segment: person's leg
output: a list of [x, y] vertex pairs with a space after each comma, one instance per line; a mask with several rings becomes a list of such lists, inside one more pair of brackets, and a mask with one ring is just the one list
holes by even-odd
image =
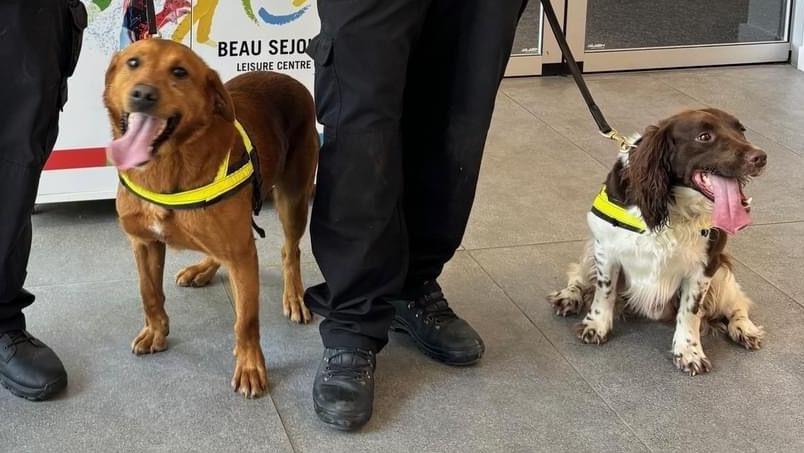
[[66, 384], [66, 376], [58, 358], [42, 344], [25, 332], [26, 324], [21, 310], [34, 301], [34, 297], [23, 288], [31, 245], [31, 217], [42, 169], [54, 145], [57, 136], [59, 111], [66, 99], [66, 79], [72, 72], [79, 47], [73, 47], [73, 38], [80, 47], [80, 26], [86, 24], [86, 14], [82, 3], [71, 0], [32, 0], [0, 4], [0, 26], [5, 32], [0, 39], [0, 53], [4, 60], [21, 62], [22, 66], [6, 65], [0, 68], [0, 104], [7, 106], [0, 113], [0, 191], [5, 196], [0, 206], [0, 340], [5, 352], [0, 353], [0, 381], [16, 394], [32, 399], [45, 399]]
[[526, 2], [522, 0], [435, 0], [418, 47], [414, 50], [410, 66], [403, 118], [405, 199], [405, 219], [408, 230], [410, 257], [405, 286], [398, 300], [392, 301], [398, 313], [393, 328], [409, 333], [424, 352], [443, 362], [459, 365], [471, 364], [482, 356], [484, 347], [481, 339], [468, 324], [457, 318], [449, 308], [436, 280], [461, 243], [472, 206], [484, 147], [497, 91], [509, 58], [518, 20]]
[[410, 258], [405, 287], [416, 288], [425, 282], [435, 280], [461, 243], [472, 206], [485, 142], [493, 111], [496, 95], [509, 58], [519, 16], [525, 4], [525, 0], [437, 0], [425, 33], [412, 62], [404, 115], [405, 211], [410, 243]]
[[316, 62], [316, 101], [319, 120], [325, 127], [318, 171], [316, 192], [311, 221], [311, 236], [313, 251], [326, 283], [307, 289], [305, 301], [311, 310], [325, 318], [319, 326], [325, 347], [353, 347], [379, 351], [387, 341], [387, 329], [394, 311], [382, 298], [401, 289], [407, 267], [407, 243], [401, 203], [402, 187], [402, 146], [399, 122], [401, 117], [407, 65], [411, 44], [417, 34], [426, 4], [423, 0], [342, 2], [319, 0], [322, 33], [314, 39], [308, 51]]
[[326, 352], [314, 385], [314, 400], [317, 412], [324, 421], [337, 428], [354, 429], [365, 423], [372, 413], [374, 355], [387, 343], [387, 331], [395, 311], [383, 298], [401, 290], [407, 265], [407, 242], [401, 203], [402, 187], [402, 146], [399, 122], [401, 118], [408, 58], [412, 44], [418, 34], [429, 0], [372, 0], [350, 1], [318, 0], [322, 31], [312, 42], [308, 51], [316, 63], [316, 99], [319, 121], [325, 126], [324, 141], [320, 154], [316, 193], [310, 226], [313, 251], [326, 283], [308, 289], [304, 300], [311, 310], [325, 318], [319, 326]]

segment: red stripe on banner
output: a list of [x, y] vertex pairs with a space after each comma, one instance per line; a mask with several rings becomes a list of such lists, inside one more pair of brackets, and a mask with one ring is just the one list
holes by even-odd
[[107, 166], [107, 161], [105, 148], [88, 148], [80, 149], [58, 150], [54, 151], [46, 163], [44, 170], [49, 170], [72, 169], [82, 168], [103, 167]]

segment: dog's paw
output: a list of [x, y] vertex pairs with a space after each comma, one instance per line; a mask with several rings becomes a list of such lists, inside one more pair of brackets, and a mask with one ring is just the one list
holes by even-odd
[[238, 393], [249, 399], [261, 396], [266, 392], [268, 384], [267, 375], [263, 354], [261, 349], [257, 346], [252, 348], [236, 348], [234, 354], [236, 358], [235, 370], [231, 383], [233, 390]]
[[678, 369], [692, 376], [708, 373], [712, 367], [711, 363], [704, 353], [700, 344], [696, 342], [686, 343], [681, 347], [674, 348], [674, 353], [673, 362]]
[[576, 336], [585, 344], [593, 344], [602, 345], [608, 341], [608, 336], [610, 332], [610, 328], [606, 327], [603, 322], [588, 317], [576, 326]]
[[302, 295], [292, 295], [287, 293], [283, 295], [283, 314], [292, 321], [301, 324], [306, 324], [310, 322], [313, 317], [311, 313], [304, 303]]
[[728, 324], [728, 333], [732, 340], [750, 350], [757, 350], [761, 348], [765, 332], [763, 327], [755, 325], [749, 318], [742, 318], [741, 319], [732, 321]]
[[552, 306], [556, 315], [565, 317], [579, 314], [584, 305], [583, 296], [580, 290], [575, 285], [552, 293], [547, 296], [547, 300]]
[[150, 354], [160, 352], [167, 349], [167, 343], [166, 339], [167, 333], [160, 331], [149, 326], [145, 326], [133, 341], [131, 347], [133, 353], [137, 355]]
[[195, 265], [189, 266], [179, 271], [176, 275], [176, 284], [181, 287], [203, 287], [209, 284], [217, 271], [218, 267], [201, 264], [197, 264]]

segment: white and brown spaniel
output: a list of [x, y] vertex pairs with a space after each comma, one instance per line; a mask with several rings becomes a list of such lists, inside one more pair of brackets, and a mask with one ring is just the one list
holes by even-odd
[[766, 154], [746, 140], [743, 125], [733, 116], [716, 108], [682, 112], [648, 128], [637, 147], [616, 162], [587, 219], [592, 235], [578, 263], [569, 267], [567, 287], [548, 296], [557, 314], [563, 316], [579, 313], [588, 307], [588, 313], [578, 327], [577, 336], [585, 343], [604, 344], [611, 333], [616, 310], [660, 320], [676, 319], [672, 350], [675, 366], [692, 375], [708, 372], [712, 367], [702, 348], [700, 337], [704, 326], [720, 327], [736, 342], [749, 349], [759, 349], [765, 330], [749, 319], [750, 300], [735, 280], [725, 248], [727, 237], [750, 224], [750, 203], [741, 190], [749, 179], [759, 175], [766, 165]]

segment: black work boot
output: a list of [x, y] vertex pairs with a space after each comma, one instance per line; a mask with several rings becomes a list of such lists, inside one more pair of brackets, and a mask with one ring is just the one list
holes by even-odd
[[341, 430], [348, 431], [360, 428], [369, 420], [372, 414], [374, 391], [374, 372], [376, 364], [376, 356], [372, 351], [349, 348], [326, 348], [313, 385], [313, 399], [315, 410], [320, 419], [331, 427]]
[[485, 350], [484, 344], [478, 333], [464, 320], [458, 317], [449, 306], [437, 282], [427, 282], [419, 296], [414, 298], [401, 298], [389, 300], [396, 310], [395, 317], [391, 325], [391, 330], [406, 333], [412, 338], [419, 349], [431, 358], [446, 364], [456, 366], [470, 365], [479, 361]]
[[24, 330], [13, 330], [0, 333], [0, 383], [14, 395], [34, 401], [47, 400], [67, 386], [67, 376], [63, 364], [53, 351], [46, 345]]

